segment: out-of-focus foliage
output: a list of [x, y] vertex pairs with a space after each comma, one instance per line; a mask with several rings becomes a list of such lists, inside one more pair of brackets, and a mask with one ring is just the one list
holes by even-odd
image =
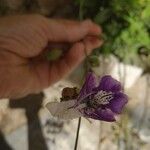
[[51, 51], [47, 51], [45, 54], [47, 60], [50, 61], [55, 61], [61, 57], [63, 52], [62, 51], [61, 49], [52, 49]]
[[5, 15], [7, 13], [8, 7], [6, 4], [4, 0], [0, 0], [0, 16], [3, 15]]
[[97, 23], [102, 26], [102, 27], [104, 34], [105, 43], [103, 47], [99, 50], [100, 53], [107, 54], [113, 54], [119, 58], [122, 62], [125, 58], [127, 60], [126, 61], [130, 62], [135, 58], [140, 47], [145, 47], [149, 54], [150, 52], [150, 0], [75, 0], [75, 4], [79, 5], [80, 11], [80, 18], [83, 17], [83, 19], [88, 18], [90, 18]]

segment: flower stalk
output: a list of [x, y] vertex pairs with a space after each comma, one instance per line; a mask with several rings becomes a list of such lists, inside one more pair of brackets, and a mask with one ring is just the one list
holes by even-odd
[[[74, 150], [77, 150], [77, 147], [78, 147], [79, 133], [80, 132], [80, 126], [81, 126], [81, 117], [79, 117], [79, 119], [78, 119], [78, 127], [77, 127], [77, 131], [76, 132], [75, 146], [74, 146]], [[83, 20], [83, 11], [82, 11], [82, 8], [84, 3], [84, 0], [82, 0], [80, 1], [80, 8], [79, 8], [79, 20], [81, 21], [81, 20]], [[88, 70], [88, 61], [86, 60], [86, 65], [85, 66], [86, 69], [85, 69], [87, 71]], [[85, 50], [85, 55], [86, 55], [86, 57], [87, 57], [86, 50]], [[87, 59], [87, 58], [86, 58]]]
[[79, 135], [81, 123], [81, 116], [78, 120], [78, 126], [76, 134], [76, 138], [75, 143], [74, 150], [77, 150], [78, 145]]

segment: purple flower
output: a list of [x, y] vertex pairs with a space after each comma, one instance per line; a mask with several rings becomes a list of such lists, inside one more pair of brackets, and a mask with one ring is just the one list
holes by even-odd
[[71, 119], [83, 116], [83, 117], [96, 119], [97, 120], [101, 120], [111, 122], [115, 121], [115, 115], [120, 114], [123, 108], [127, 102], [128, 101], [128, 97], [122, 92], [122, 88], [120, 82], [119, 82], [108, 75], [102, 77], [101, 79], [95, 76], [95, 74], [91, 72], [89, 72], [87, 76], [84, 84], [80, 91], [78, 96], [68, 101], [58, 102], [52, 102], [47, 104], [47, 108], [48, 108], [52, 115], [63, 119]]
[[115, 121], [115, 116], [118, 114], [120, 114], [123, 108], [127, 102], [128, 101], [128, 97], [122, 92], [122, 88], [120, 82], [114, 79], [109, 75], [103, 76], [100, 80], [92, 73], [88, 73], [86, 80], [80, 92], [75, 105], [77, 108], [82, 104], [83, 106], [83, 104], [86, 105], [82, 108], [77, 109], [86, 117], [92, 118], [94, 119], [106, 121], [111, 122]]

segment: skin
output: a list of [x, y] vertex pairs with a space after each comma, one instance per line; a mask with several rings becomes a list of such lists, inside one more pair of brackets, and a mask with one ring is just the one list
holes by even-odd
[[[85, 49], [89, 55], [95, 47], [96, 48], [102, 45], [102, 41], [98, 37], [101, 33], [101, 28], [88, 19], [82, 22], [63, 20], [48, 19], [42, 16], [38, 15], [23, 15], [21, 16], [12, 16], [0, 18], [0, 98], [15, 98], [22, 97], [31, 93], [37, 93], [51, 85], [64, 77], [80, 64], [85, 57]], [[63, 45], [64, 42], [66, 46], [69, 45], [68, 49], [63, 56], [58, 60], [54, 62], [48, 62], [43, 56], [47, 46], [49, 47], [55, 45]]]

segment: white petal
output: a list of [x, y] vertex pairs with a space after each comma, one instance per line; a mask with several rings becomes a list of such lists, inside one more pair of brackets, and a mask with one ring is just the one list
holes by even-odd
[[70, 101], [56, 102], [50, 102], [46, 104], [47, 109], [48, 109], [52, 116], [62, 119], [67, 120], [78, 118], [82, 116], [82, 115], [78, 110], [74, 108], [69, 108], [72, 107], [74, 105], [75, 101], [73, 100], [68, 100]]

